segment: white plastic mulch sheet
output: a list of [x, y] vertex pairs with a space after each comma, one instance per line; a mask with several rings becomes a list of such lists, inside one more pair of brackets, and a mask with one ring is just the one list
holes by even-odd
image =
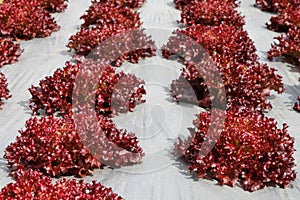
[[[218, 186], [216, 181], [193, 178], [184, 165], [179, 163], [171, 156], [169, 152], [178, 136], [184, 136], [188, 134], [187, 127], [191, 127], [194, 114], [201, 112], [201, 108], [189, 105], [178, 105], [171, 100], [168, 93], [171, 81], [179, 76], [181, 65], [174, 61], [168, 61], [162, 58], [158, 52], [158, 56], [141, 61], [135, 65], [126, 63], [119, 69], [135, 74], [146, 81], [147, 96], [145, 104], [138, 105], [133, 112], [119, 116], [113, 119], [120, 128], [125, 128], [136, 133], [146, 154], [142, 164], [118, 169], [111, 169], [95, 170], [92, 176], [84, 177], [86, 181], [96, 180], [108, 187], [112, 187], [114, 191], [128, 200], [191, 199], [271, 199], [298, 199], [300, 195], [300, 177], [291, 183], [287, 189], [281, 189], [277, 187], [269, 187], [252, 193], [244, 191], [241, 187]], [[42, 78], [53, 73], [58, 67], [63, 67], [65, 62], [71, 59], [72, 55], [66, 47], [69, 37], [78, 31], [82, 22], [78, 19], [90, 5], [90, 0], [69, 0], [67, 11], [54, 15], [57, 22], [61, 27], [59, 31], [46, 38], [36, 39], [20, 43], [24, 51], [17, 63], [2, 67], [1, 70], [7, 77], [12, 98], [6, 101], [0, 113], [0, 189], [13, 180], [8, 175], [9, 171], [6, 166], [6, 161], [3, 157], [5, 149], [15, 138], [18, 134], [18, 130], [24, 128], [25, 121], [31, 117], [31, 111], [28, 102], [31, 96], [27, 89], [32, 85], [37, 85]], [[295, 139], [295, 147], [296, 171], [299, 172], [300, 162], [300, 135], [299, 114], [291, 109], [300, 91], [300, 86], [298, 82], [300, 75], [298, 69], [286, 63], [276, 62], [269, 62], [266, 58], [266, 53], [273, 41], [273, 37], [279, 35], [266, 29], [264, 25], [272, 15], [253, 7], [254, 0], [243, 0], [241, 5], [238, 9], [245, 17], [246, 24], [245, 28], [255, 43], [262, 62], [267, 62], [271, 67], [275, 67], [283, 78], [286, 90], [282, 95], [272, 94], [270, 99], [274, 108], [266, 115], [276, 118], [280, 127], [286, 122], [289, 126], [289, 132]], [[172, 0], [148, 0], [139, 10], [143, 22], [143, 26], [155, 41], [158, 48], [167, 41], [168, 37], [178, 26], [176, 21], [180, 19], [180, 11], [175, 9]]]

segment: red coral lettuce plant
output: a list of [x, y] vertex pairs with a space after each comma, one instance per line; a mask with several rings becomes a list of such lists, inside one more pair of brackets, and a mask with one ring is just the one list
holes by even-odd
[[88, 27], [91, 25], [95, 25], [95, 24], [99, 25], [108, 24], [120, 24], [125, 26], [129, 28], [139, 28], [142, 23], [141, 24], [140, 18], [138, 12], [134, 11], [127, 7], [117, 7], [113, 4], [109, 3], [104, 4], [99, 2], [94, 2], [88, 9], [86, 14], [79, 18], [84, 20], [83, 27]]
[[[266, 97], [270, 96], [270, 91], [273, 90], [281, 93], [285, 90], [282, 81], [282, 77], [276, 74], [274, 68], [271, 68], [265, 64], [257, 64], [250, 67], [239, 64], [233, 64], [221, 65], [217, 64], [218, 68], [223, 79], [223, 83], [226, 93], [226, 98], [227, 107], [230, 108], [238, 106], [245, 106], [251, 109], [262, 111], [267, 109], [271, 109], [272, 105], [267, 101]], [[174, 99], [178, 102], [184, 102], [194, 104], [206, 108], [211, 108], [212, 97], [205, 81], [201, 73], [192, 65], [188, 65], [185, 69], [184, 67], [180, 77], [172, 82], [171, 87], [171, 93]], [[214, 98], [219, 98], [219, 94]], [[212, 89], [218, 89], [217, 87]]]
[[64, 175], [74, 175], [81, 177], [90, 174], [92, 169], [99, 168], [104, 165], [108, 165], [112, 167], [119, 167], [125, 165], [139, 163], [144, 154], [138, 143], [136, 136], [132, 133], [128, 133], [127, 131], [118, 129], [114, 123], [110, 120], [100, 115], [95, 124], [87, 125], [86, 119], [91, 121], [92, 115], [86, 115], [75, 125], [72, 115], [62, 118], [56, 118], [52, 116], [38, 119], [36, 117], [29, 119], [26, 123], [26, 130], [20, 130], [20, 136], [17, 137], [15, 142], [10, 144], [6, 149], [4, 157], [7, 159], [9, 168], [12, 170], [12, 174], [19, 169], [30, 169], [39, 171], [46, 175], [57, 177]]
[[78, 55], [93, 57], [93, 56], [100, 60], [110, 61], [110, 65], [119, 66], [126, 60], [133, 63], [137, 63], [140, 59], [154, 56], [156, 51], [155, 44], [151, 37], [146, 35], [143, 30], [133, 30], [120, 24], [108, 24], [106, 25], [93, 27], [90, 29], [83, 28], [78, 32], [74, 35], [70, 37], [70, 41], [67, 46], [68, 47], [75, 50]]
[[[247, 32], [233, 26], [223, 25], [215, 27], [209, 27], [201, 25], [193, 25], [182, 31], [175, 31], [173, 36], [169, 37], [169, 42], [163, 48], [162, 52], [164, 57], [168, 59], [179, 59], [185, 66], [182, 72], [182, 77], [172, 82], [171, 87], [173, 97], [178, 101], [183, 101], [196, 104], [206, 108], [210, 108], [212, 98], [219, 98], [218, 94], [214, 97], [210, 95], [205, 80], [209, 79], [214, 80], [214, 75], [203, 61], [210, 60], [214, 61], [213, 65], [218, 69], [218, 73], [222, 76], [227, 98], [227, 107], [240, 106], [246, 106], [253, 109], [261, 110], [270, 109], [272, 105], [266, 101], [266, 96], [270, 95], [270, 90], [274, 90], [281, 94], [284, 90], [281, 77], [275, 73], [275, 69], [271, 68], [264, 64], [259, 64], [255, 51], [255, 47], [252, 41], [248, 36]], [[196, 42], [186, 40], [187, 36]], [[208, 52], [209, 58], [204, 57]], [[204, 78], [203, 70], [206, 74]], [[200, 46], [204, 49], [200, 50]], [[191, 98], [195, 96], [198, 98]]]
[[10, 144], [6, 149], [4, 157], [8, 160], [8, 165], [13, 172], [21, 168], [37, 170], [47, 175], [58, 177], [62, 175], [76, 175], [80, 177], [90, 174], [90, 170], [101, 167], [100, 162], [93, 157], [81, 141], [74, 127], [74, 124], [62, 119], [57, 119], [53, 117], [42, 117], [41, 119], [33, 118], [29, 119], [26, 123], [25, 130], [20, 130], [20, 135], [17, 137], [15, 142]]
[[111, 188], [108, 188], [95, 181], [91, 183], [86, 183], [82, 180], [70, 179], [71, 180], [62, 179], [57, 181], [53, 184], [50, 177], [45, 176], [41, 173], [36, 171], [22, 169], [15, 174], [16, 180], [15, 182], [7, 184], [0, 192], [0, 199], [13, 200], [18, 199], [22, 200], [29, 199], [80, 199], [82, 200], [87, 199], [96, 200], [103, 199], [118, 200], [122, 200], [123, 198], [114, 193]]
[[[144, 88], [144, 82], [132, 74], [126, 74], [123, 72], [116, 73], [114, 68], [108, 65], [97, 64], [97, 62], [89, 60], [84, 63], [75, 64], [73, 65], [68, 61], [63, 69], [58, 69], [54, 72], [53, 76], [49, 76], [39, 82], [39, 86], [32, 86], [29, 90], [32, 96], [30, 103], [30, 107], [33, 111], [34, 115], [40, 111], [44, 111], [48, 116], [57, 112], [61, 114], [67, 114], [71, 111], [72, 107], [72, 95], [74, 94], [83, 101], [85, 101], [85, 97], [80, 97], [85, 94], [81, 90], [89, 88], [94, 85], [97, 85], [96, 91], [89, 91], [91, 92], [95, 92], [95, 108], [97, 113], [102, 115], [109, 116], [115, 115], [129, 111], [133, 111], [137, 104], [145, 102], [142, 98], [146, 92]], [[83, 82], [80, 87], [76, 92], [73, 92], [75, 81], [79, 70], [85, 70], [85, 78], [81, 77]]]
[[11, 64], [19, 60], [18, 59], [18, 58], [21, 54], [23, 50], [20, 49], [20, 45], [18, 44], [14, 44], [11, 38], [0, 37], [0, 69], [3, 65], [7, 64]]
[[102, 42], [111, 37], [117, 34], [125, 31], [129, 29], [121, 25], [115, 24], [107, 24], [109, 25], [92, 27], [91, 29], [85, 28], [83, 28], [78, 32], [70, 37], [69, 42], [67, 45], [68, 48], [73, 49], [75, 50], [77, 54], [86, 55], [87, 55], [93, 50]]
[[280, 13], [279, 12], [277, 16], [272, 16], [270, 20], [270, 23], [267, 23], [267, 25], [268, 29], [279, 32], [288, 32], [289, 28], [293, 26], [300, 27], [300, 5], [297, 7], [289, 7], [285, 9]]
[[296, 27], [294, 26], [289, 29], [289, 30], [286, 36], [280, 35], [282, 36], [276, 37], [274, 38], [279, 41], [277, 42], [279, 43], [274, 43], [271, 48], [268, 52], [268, 57], [271, 61], [274, 57], [278, 57], [281, 56], [288, 62], [298, 65], [300, 64], [300, 27]]
[[202, 24], [206, 25], [215, 26], [219, 25], [223, 23], [229, 25], [237, 26], [238, 27], [242, 27], [244, 24], [244, 20], [238, 12], [229, 4], [225, 2], [213, 1], [202, 1], [200, 2], [193, 2], [182, 8], [181, 17], [181, 18], [180, 22], [184, 24], [185, 25]]
[[65, 10], [67, 6], [66, 2], [68, 2], [68, 0], [5, 0], [2, 2], [7, 3], [22, 5], [27, 2], [33, 2], [38, 4], [40, 8], [42, 8], [48, 10], [50, 12], [61, 12]]
[[64, 114], [68, 113], [72, 107], [72, 92], [74, 81], [79, 69], [79, 65], [77, 64], [72, 65], [70, 62], [66, 62], [64, 69], [57, 69], [52, 76], [48, 76], [44, 78], [44, 79], [40, 81], [39, 86], [31, 86], [29, 90], [32, 96], [30, 100], [30, 107], [34, 114], [38, 114], [42, 109], [48, 116], [58, 111]]
[[83, 200], [85, 199], [98, 200], [102, 199], [117, 200], [123, 200], [123, 198], [117, 194], [113, 192], [111, 188], [108, 188], [95, 181], [92, 181], [92, 183], [86, 183], [82, 180], [79, 181], [74, 179], [70, 180], [63, 179], [58, 181], [57, 181], [55, 185], [54, 186], [55, 193], [59, 194], [53, 197], [58, 196], [57, 200], [58, 199], [78, 199], [78, 198]]
[[[182, 10], [184, 7], [189, 5], [193, 3], [206, 3], [215, 2], [213, 1], [218, 2], [218, 0], [174, 0], [174, 1], [176, 8]], [[233, 7], [239, 6], [238, 5], [238, 4], [236, 0], [223, 0], [222, 3], [225, 3], [232, 6]]]
[[[210, 112], [201, 112], [194, 121], [195, 128], [190, 128], [190, 135], [186, 140], [180, 139], [176, 144], [175, 153], [187, 161], [189, 170], [194, 173], [200, 178], [212, 178], [218, 181], [220, 185], [228, 185], [232, 186], [239, 182], [244, 189], [251, 192], [272, 185], [277, 185], [284, 188], [292, 181], [295, 180], [296, 174], [293, 168], [295, 165], [293, 156], [294, 150], [294, 140], [287, 131], [287, 126], [285, 123], [282, 129], [277, 128], [277, 123], [273, 118], [269, 118], [260, 113], [251, 111], [244, 109], [235, 108], [226, 112], [226, 119], [224, 128], [219, 134], [216, 129], [212, 135], [207, 134], [211, 119]], [[200, 151], [201, 147], [204, 143], [209, 143], [217, 141], [213, 148], [207, 155], [203, 155]]]
[[[183, 30], [178, 30], [173, 32], [173, 36], [170, 37], [168, 42], [163, 48], [162, 54], [166, 58], [170, 58], [174, 53], [164, 49], [169, 49], [181, 55], [185, 56], [187, 50], [193, 51], [193, 44], [185, 44], [183, 48], [180, 45], [182, 41], [182, 37], [188, 37], [192, 39], [206, 49], [213, 60], [217, 62], [222, 64], [233, 63], [237, 63], [249, 65], [254, 64], [258, 61], [256, 53], [256, 49], [253, 42], [249, 37], [247, 32], [237, 27], [231, 25], [227, 25], [223, 24], [219, 26], [207, 26], [201, 24], [190, 26]], [[193, 54], [193, 56], [197, 54], [197, 48]]]
[[296, 7], [300, 5], [300, 1], [298, 0], [256, 0], [255, 6], [259, 7], [261, 10], [271, 12], [280, 12], [285, 9], [291, 7]]
[[38, 3], [34, 1], [21, 1], [14, 3], [4, 3], [0, 4], [0, 36], [9, 37], [16, 39], [28, 40], [37, 37], [45, 37], [49, 36], [52, 32], [56, 31], [60, 28], [56, 23], [53, 18], [47, 10], [41, 9]]
[[11, 94], [10, 96], [9, 91], [7, 87], [7, 80], [4, 74], [0, 72], [0, 111], [2, 108], [1, 109], [2, 103], [2, 99], [7, 99], [11, 97]]
[[141, 7], [145, 2], [145, 0], [93, 0], [93, 4], [98, 2], [106, 4], [107, 3], [111, 3], [115, 5], [116, 6], [124, 7], [128, 7], [134, 9]]
[[22, 200], [29, 199], [52, 199], [52, 197], [54, 193], [54, 187], [53, 187], [51, 178], [43, 175], [42, 173], [36, 171], [20, 169], [14, 175], [16, 181], [12, 183], [7, 184], [4, 188], [1, 189], [0, 195], [0, 199], [13, 200], [18, 199]]
[[98, 116], [98, 121], [93, 120], [95, 115], [93, 111], [89, 111], [87, 112], [74, 114], [74, 121], [79, 134], [82, 141], [96, 159], [100, 161], [104, 165], [106, 165], [114, 168], [118, 168], [122, 166], [129, 165], [137, 164], [141, 162], [144, 153], [142, 149], [139, 145], [138, 140], [134, 133], [127, 131], [123, 129], [118, 129], [112, 120], [102, 116]]

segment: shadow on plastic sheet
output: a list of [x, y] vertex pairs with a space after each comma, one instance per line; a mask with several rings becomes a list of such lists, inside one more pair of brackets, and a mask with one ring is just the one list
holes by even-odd
[[67, 50], [63, 50], [58, 53], [63, 56], [68, 56], [71, 60], [72, 58], [75, 53], [75, 51], [74, 50], [70, 50], [66, 49]]
[[166, 101], [170, 103], [174, 103], [183, 107], [188, 108], [194, 108], [192, 107], [197, 106], [199, 105], [184, 102], [180, 101], [176, 101], [172, 96], [171, 91], [170, 89], [166, 89], [165, 87], [165, 92], [168, 94], [165, 99]]
[[30, 114], [31, 116], [32, 112], [32, 111], [29, 106], [29, 101], [21, 101], [16, 104], [21, 105], [19, 106], [23, 107], [23, 112], [24, 110], [26, 114]]
[[[297, 99], [299, 95], [300, 97], [300, 83], [299, 81], [299, 85], [285, 85], [285, 91], [284, 93], [291, 95], [287, 98], [291, 101], [285, 102], [283, 102], [285, 106], [286, 106], [289, 111], [293, 111], [293, 107], [296, 102], [298, 102], [298, 100]], [[300, 73], [299, 76], [300, 78]]]
[[[285, 65], [289, 68], [289, 72], [296, 72], [300, 73], [300, 69], [300, 65], [298, 66], [289, 64]], [[299, 73], [299, 78], [300, 76], [300, 75]]]
[[195, 181], [193, 182], [198, 182], [199, 180], [199, 179], [196, 175], [195, 173], [191, 173], [189, 169], [188, 170], [188, 165], [189, 163], [185, 160], [182, 158], [175, 158], [174, 156], [174, 161], [173, 166], [177, 168], [179, 170], [180, 174], [182, 174], [185, 178]]
[[200, 112], [204, 112], [207, 111], [207, 108], [202, 107], [194, 103], [187, 102], [181, 101], [177, 101], [172, 97], [171, 90], [167, 89], [165, 89], [165, 92], [168, 94], [165, 99], [167, 102], [176, 104], [184, 108], [194, 108], [195, 106], [200, 108], [203, 110]]
[[[267, 62], [272, 63], [280, 63], [284, 65], [285, 66], [281, 66], [286, 68], [288, 72], [295, 73], [299, 73], [299, 78], [298, 82], [293, 85], [288, 85], [284, 84], [285, 91], [283, 92], [286, 94], [292, 95], [287, 98], [291, 101], [286, 102], [286, 101], [283, 102], [289, 111], [293, 111], [293, 107], [296, 102], [298, 102], [297, 99], [299, 95], [300, 97], [300, 66], [298, 66], [291, 64], [287, 62], [281, 57], [277, 57], [272, 60], [273, 61], [267, 60]], [[267, 99], [275, 99], [277, 95], [272, 95]]]
[[[266, 63], [282, 64], [284, 66], [281, 66], [287, 68], [287, 71], [291, 72], [295, 72], [300, 73], [300, 65], [292, 64], [286, 59], [282, 57], [274, 57], [276, 58], [272, 58], [272, 60], [270, 60], [266, 58], [265, 57], [263, 61]], [[267, 55], [268, 52], [264, 51], [263, 50], [264, 55]]]
[[[173, 166], [177, 167], [177, 168], [182, 175], [187, 179], [189, 179], [195, 182], [198, 182], [202, 180], [205, 180], [210, 182], [210, 184], [218, 186], [222, 187], [221, 186], [221, 185], [213, 179], [211, 174], [208, 173], [203, 179], [198, 177], [197, 176], [195, 173], [191, 172], [188, 168], [189, 163], [185, 160], [182, 158], [177, 158], [174, 163]], [[242, 186], [238, 181], [235, 186], [237, 188], [242, 188]], [[231, 188], [230, 186], [224, 185], [226, 187]]]
[[0, 167], [1, 171], [3, 171], [8, 174], [10, 173], [10, 171], [7, 166], [7, 162], [4, 158], [0, 158]]
[[[166, 152], [168, 152], [168, 154], [166, 155], [172, 162], [172, 164], [171, 165], [175, 167], [180, 171], [178, 172], [186, 178], [194, 181], [195, 182], [196, 182], [200, 179], [196, 176], [196, 174], [190, 172], [190, 171], [188, 168], [189, 163], [184, 159], [181, 157], [179, 157], [173, 153], [175, 147], [175, 143], [179, 140], [175, 139], [172, 139], [172, 141], [174, 145], [173, 147], [168, 147]], [[180, 138], [184, 138], [181, 134]]]

